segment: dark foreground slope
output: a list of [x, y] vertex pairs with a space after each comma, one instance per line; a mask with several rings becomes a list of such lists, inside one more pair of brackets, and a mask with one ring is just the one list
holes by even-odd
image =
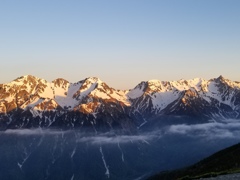
[[149, 180], [161, 179], [162, 180], [166, 179], [167, 180], [172, 179], [170, 180], [177, 179], [195, 179], [207, 177], [212, 177], [224, 174], [229, 174], [233, 173], [240, 172], [240, 143], [220, 151], [205, 159], [191, 166], [184, 169], [176, 170], [175, 171], [163, 172], [157, 175], [150, 177]]

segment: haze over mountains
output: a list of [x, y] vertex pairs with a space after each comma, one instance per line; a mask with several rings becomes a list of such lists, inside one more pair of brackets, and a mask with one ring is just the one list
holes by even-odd
[[130, 90], [117, 90], [111, 87], [96, 77], [90, 77], [75, 83], [71, 83], [64, 79], [59, 78], [51, 82], [29, 75], [20, 77], [9, 83], [0, 85], [0, 109], [1, 129], [14, 128], [53, 127], [59, 127], [70, 128], [86, 126], [104, 130], [119, 128], [127, 130], [137, 128], [162, 117], [171, 117], [176, 119], [179, 117], [188, 117], [197, 119], [198, 122], [205, 122], [209, 120], [216, 120], [228, 118], [236, 119], [240, 118], [240, 83], [229, 80], [221, 76], [208, 80], [197, 78], [190, 80], [168, 81], [151, 80], [141, 82], [134, 88]]

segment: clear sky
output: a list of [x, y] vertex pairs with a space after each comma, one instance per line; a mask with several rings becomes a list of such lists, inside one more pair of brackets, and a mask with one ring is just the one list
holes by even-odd
[[232, 80], [240, 81], [240, 0], [84, 0], [43, 0], [39, 1], [31, 0], [1, 0], [0, 5], [0, 83], [6, 83], [20, 76], [30, 74], [51, 81], [59, 77], [65, 78], [71, 82], [76, 82], [90, 76], [97, 76], [111, 86], [118, 89], [131, 89], [141, 81], [153, 79], [168, 80], [190, 79], [197, 77], [208, 79], [221, 75]]

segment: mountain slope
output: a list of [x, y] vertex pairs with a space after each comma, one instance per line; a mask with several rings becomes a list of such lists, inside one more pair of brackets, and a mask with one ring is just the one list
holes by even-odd
[[[196, 116], [204, 118], [239, 118], [239, 106], [240, 102], [239, 100], [240, 96], [239, 92], [240, 88], [240, 84], [237, 82], [233, 82], [224, 78], [222, 76], [208, 81], [198, 78], [191, 80], [185, 81], [187, 80], [174, 81], [170, 82], [158, 81], [157, 80], [153, 81], [143, 82], [137, 86], [131, 91], [128, 94], [129, 98], [133, 103], [133, 109], [138, 112], [142, 114], [147, 114], [147, 117], [157, 114], [180, 115], [185, 115]], [[137, 94], [137, 96], [133, 95]]]
[[187, 168], [169, 172], [163, 172], [148, 179], [150, 180], [159, 179], [163, 180], [166, 179], [166, 180], [170, 179], [174, 180], [175, 179], [197, 179], [205, 177], [210, 177], [225, 174], [229, 174], [233, 173], [240, 172], [240, 144], [235, 145], [218, 152], [207, 158]]

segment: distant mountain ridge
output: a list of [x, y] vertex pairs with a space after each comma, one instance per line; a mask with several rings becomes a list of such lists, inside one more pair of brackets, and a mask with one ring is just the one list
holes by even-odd
[[108, 86], [107, 84], [96, 77], [90, 77], [75, 83], [71, 83], [64, 79], [60, 78], [51, 82], [29, 75], [20, 77], [9, 83], [4, 84], [0, 84], [0, 126], [2, 129], [11, 128], [52, 127], [67, 127], [69, 128], [87, 126], [92, 127], [110, 128], [119, 127], [125, 129], [138, 127], [151, 119], [157, 118], [161, 116], [187, 116], [202, 119], [240, 118], [240, 82], [231, 81], [221, 76], [208, 80], [197, 78], [190, 80], [168, 81], [151, 80], [141, 82], [134, 88], [130, 90], [117, 90]]

